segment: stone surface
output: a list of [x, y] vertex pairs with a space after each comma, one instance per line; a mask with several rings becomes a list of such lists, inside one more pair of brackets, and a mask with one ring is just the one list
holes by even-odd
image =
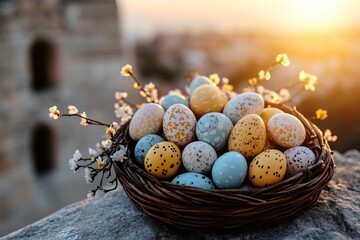
[[126, 196], [123, 190], [114, 191], [101, 198], [89, 199], [70, 205], [51, 215], [35, 223], [4, 237], [3, 240], [18, 239], [134, 239], [138, 240], [145, 239], [251, 239], [267, 239], [271, 238], [282, 239], [360, 239], [360, 152], [352, 149], [344, 154], [334, 153], [337, 168], [333, 179], [328, 186], [322, 193], [317, 203], [314, 207], [297, 218], [286, 223], [254, 232], [236, 233], [224, 233], [178, 230], [153, 220], [136, 209]]

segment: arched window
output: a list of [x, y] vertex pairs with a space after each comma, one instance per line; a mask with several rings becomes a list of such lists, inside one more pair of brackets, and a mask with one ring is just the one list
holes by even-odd
[[38, 92], [46, 90], [51, 88], [57, 85], [57, 52], [55, 47], [53, 43], [46, 39], [40, 38], [32, 42], [34, 43], [30, 46], [29, 57], [30, 61], [31, 81], [31, 87], [34, 91]]
[[31, 139], [31, 149], [33, 165], [36, 175], [41, 176], [53, 170], [55, 166], [55, 162], [54, 158], [55, 154], [55, 138], [53, 130], [47, 125], [41, 123], [37, 125], [33, 128]]

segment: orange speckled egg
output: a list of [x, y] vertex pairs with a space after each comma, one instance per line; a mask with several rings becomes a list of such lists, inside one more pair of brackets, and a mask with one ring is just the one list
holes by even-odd
[[266, 187], [275, 184], [279, 182], [284, 178], [286, 171], [287, 163], [285, 155], [281, 151], [274, 149], [266, 150], [262, 152], [253, 159], [250, 164], [248, 176], [250, 181], [254, 186], [259, 187]]
[[163, 128], [164, 134], [166, 139], [174, 143], [181, 148], [185, 147], [189, 143], [194, 139], [195, 135], [195, 129], [197, 121], [195, 116], [193, 112], [189, 108], [184, 105], [180, 104], [175, 104], [170, 107], [165, 113], [163, 121]]
[[181, 165], [181, 152], [178, 146], [171, 142], [160, 142], [151, 147], [146, 155], [144, 165], [147, 172], [159, 179], [167, 180], [171, 179], [175, 176], [179, 169]]
[[268, 107], [270, 108], [266, 108], [262, 111], [261, 115], [261, 119], [262, 118], [264, 122], [266, 127], [268, 122], [271, 117], [278, 113], [282, 113], [284, 112], [280, 109], [273, 107]]
[[229, 151], [235, 151], [240, 153], [247, 158], [255, 156], [261, 152], [264, 148], [266, 140], [266, 129], [263, 121], [259, 115], [255, 114], [251, 114], [244, 117], [238, 121], [231, 131], [228, 143], [228, 147]]
[[226, 104], [228, 99], [226, 94], [224, 93], [215, 86], [214, 86], [207, 84], [199, 87], [192, 93], [190, 100], [190, 107], [194, 114], [199, 118], [205, 114], [211, 112], [221, 112]]
[[267, 125], [267, 129], [272, 140], [280, 146], [288, 148], [301, 145], [304, 141], [306, 137], [306, 132], [304, 127], [300, 120], [294, 116], [290, 114], [286, 113], [278, 113], [270, 118]]

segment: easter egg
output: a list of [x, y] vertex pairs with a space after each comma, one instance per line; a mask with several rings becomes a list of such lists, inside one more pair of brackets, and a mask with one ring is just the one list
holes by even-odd
[[247, 171], [248, 169], [246, 160], [243, 155], [237, 152], [227, 152], [221, 156], [216, 160], [214, 165], [212, 169], [212, 178], [215, 184], [219, 188], [239, 188], [241, 184], [242, 184], [246, 177]]
[[200, 141], [196, 141], [191, 143], [190, 143], [183, 149], [182, 156], [182, 162], [186, 170], [191, 172], [195, 172], [202, 173], [206, 174], [210, 172], [213, 165], [217, 157], [216, 151], [208, 144], [204, 142]]
[[146, 155], [144, 163], [145, 170], [152, 175], [159, 179], [165, 179], [163, 180], [171, 179], [175, 176], [181, 165], [181, 152], [179, 148], [174, 143], [170, 142], [160, 142], [151, 147]]
[[135, 141], [137, 141], [144, 136], [150, 134], [159, 132], [161, 129], [163, 119], [164, 115], [164, 110], [159, 104], [151, 103], [145, 104], [140, 108], [136, 111], [132, 118], [130, 123], [129, 128], [130, 137]]
[[304, 127], [300, 120], [294, 116], [290, 114], [286, 113], [278, 113], [271, 117], [268, 122], [267, 129], [272, 140], [280, 146], [288, 148], [301, 145], [304, 141], [306, 137], [306, 132]]
[[207, 84], [197, 88], [192, 94], [190, 100], [190, 107], [191, 109], [198, 118], [209, 112], [221, 112], [226, 104], [227, 102], [227, 98], [226, 94], [219, 90], [218, 88], [208, 84]]
[[198, 122], [196, 126], [196, 135], [199, 140], [205, 142], [209, 144], [218, 152], [222, 150], [226, 147], [230, 133], [233, 127], [232, 121], [225, 115], [221, 113], [208, 113], [201, 117]]
[[267, 127], [268, 120], [273, 116], [278, 113], [283, 113], [283, 111], [277, 108], [273, 107], [268, 107], [270, 108], [266, 108], [262, 111], [261, 115], [261, 119], [262, 118], [264, 122], [266, 127]]
[[173, 105], [165, 112], [163, 122], [163, 128], [164, 134], [167, 140], [173, 142], [181, 148], [185, 147], [186, 145], [194, 139], [195, 135], [195, 129], [197, 121], [195, 116], [191, 110], [187, 107], [181, 104]]
[[134, 157], [136, 161], [136, 163], [140, 166], [144, 166], [144, 160], [147, 153], [150, 148], [157, 143], [164, 141], [165, 140], [161, 137], [155, 134], [148, 134], [150, 135], [146, 135], [139, 140], [136, 144], [134, 150]]
[[287, 160], [287, 169], [286, 174], [289, 176], [293, 176], [302, 171], [305, 170], [311, 166], [315, 163], [316, 159], [314, 152], [308, 148], [303, 146], [298, 146], [287, 149], [284, 153], [284, 154]]
[[251, 114], [244, 117], [236, 123], [232, 130], [230, 134], [228, 146], [229, 151], [234, 151], [238, 152], [242, 154], [247, 158], [253, 157], [263, 151], [265, 145], [266, 139], [266, 129], [263, 121], [259, 115], [255, 114]]
[[227, 116], [232, 120], [233, 124], [236, 124], [239, 120], [245, 116], [250, 114], [254, 114], [261, 115], [262, 112], [264, 108], [264, 101], [261, 95], [251, 92], [247, 92], [238, 95], [230, 100], [226, 105], [224, 108], [223, 113]]
[[199, 76], [197, 77], [196, 77], [191, 81], [190, 86], [190, 94], [191, 96], [193, 92], [199, 87], [203, 85], [209, 84], [208, 85], [216, 86], [217, 85], [208, 78], [209, 77], [203, 76]]
[[209, 190], [214, 189], [215, 189], [215, 186], [211, 180], [206, 176], [202, 174], [193, 172], [186, 172], [175, 177], [172, 181], [172, 183], [187, 186], [200, 188]]
[[286, 167], [287, 165], [285, 155], [281, 151], [274, 149], [266, 150], [258, 155], [251, 161], [249, 169], [249, 174], [248, 172], [250, 182], [256, 187], [265, 187], [276, 184], [282, 180], [285, 175], [286, 171]]
[[189, 107], [189, 102], [184, 96], [176, 94], [172, 94], [170, 95], [166, 95], [162, 100], [161, 98], [160, 104], [164, 109], [165, 111], [170, 107], [175, 104], [182, 104], [188, 107]]

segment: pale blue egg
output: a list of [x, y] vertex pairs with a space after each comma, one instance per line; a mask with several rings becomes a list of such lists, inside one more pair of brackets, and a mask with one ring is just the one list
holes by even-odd
[[209, 190], [214, 189], [215, 189], [215, 186], [211, 180], [206, 176], [202, 174], [193, 172], [187, 172], [182, 174], [181, 174], [176, 177], [172, 180], [172, 183], [177, 184], [205, 189]]
[[163, 138], [155, 134], [148, 134], [141, 138], [137, 143], [134, 150], [134, 156], [137, 164], [142, 167], [144, 166], [144, 159], [147, 153], [151, 147], [160, 142], [163, 142], [164, 140]]
[[165, 111], [173, 105], [178, 104], [182, 104], [188, 107], [189, 107], [189, 100], [184, 97], [185, 96], [174, 94], [170, 95], [166, 95], [160, 102], [160, 104], [164, 109]]
[[237, 152], [228, 152], [219, 157], [216, 161], [212, 169], [212, 178], [215, 184], [219, 188], [239, 188], [244, 181], [246, 177], [248, 168], [247, 163], [245, 157], [241, 154]]
[[208, 143], [210, 145], [218, 152], [224, 149], [227, 145], [229, 136], [233, 127], [232, 121], [225, 115], [221, 113], [216, 113], [215, 112], [206, 114], [200, 118], [196, 126], [196, 133], [198, 140]]
[[204, 76], [199, 76], [195, 78], [191, 81], [190, 86], [190, 96], [193, 93], [195, 89], [205, 84], [209, 84], [215, 86], [217, 85], [211, 81], [208, 77]]

